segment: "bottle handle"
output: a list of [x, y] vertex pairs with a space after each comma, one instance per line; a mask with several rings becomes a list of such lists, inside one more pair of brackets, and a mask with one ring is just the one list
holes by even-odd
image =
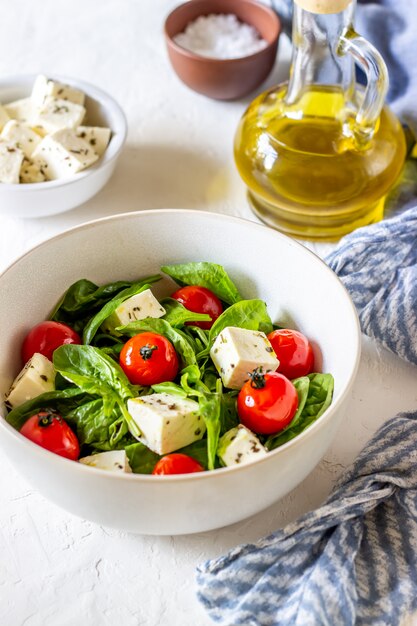
[[367, 84], [362, 103], [357, 114], [353, 131], [356, 139], [362, 144], [368, 143], [372, 138], [375, 131], [376, 125], [382, 110], [389, 85], [388, 71], [385, 63], [381, 55], [373, 45], [350, 28], [341, 37], [340, 43], [341, 47], [340, 54], [350, 54], [364, 72], [367, 78]]

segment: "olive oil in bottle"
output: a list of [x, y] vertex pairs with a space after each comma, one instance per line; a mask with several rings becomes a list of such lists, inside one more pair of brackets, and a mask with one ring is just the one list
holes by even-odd
[[[363, 40], [350, 30], [354, 6], [351, 1], [345, 10], [336, 14], [317, 15], [298, 6], [310, 0], [296, 0], [294, 26], [295, 49], [290, 82], [262, 94], [253, 101], [240, 121], [235, 138], [235, 158], [238, 170], [247, 187], [252, 208], [262, 220], [284, 232], [307, 238], [334, 239], [357, 227], [382, 219], [385, 196], [400, 174], [405, 157], [405, 139], [401, 125], [393, 113], [383, 103], [386, 90], [382, 85], [385, 65], [374, 49], [380, 66], [378, 78], [368, 74], [368, 86], [366, 90], [355, 85], [353, 65], [349, 46], [357, 45], [356, 39]], [[319, 81], [324, 65], [324, 74], [331, 82], [327, 84]], [[330, 52], [338, 45], [340, 60]], [[320, 35], [321, 48], [311, 44]]]

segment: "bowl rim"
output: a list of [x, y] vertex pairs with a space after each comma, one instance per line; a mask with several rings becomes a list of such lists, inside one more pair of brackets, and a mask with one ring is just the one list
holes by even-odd
[[[260, 50], [251, 54], [239, 57], [235, 57], [223, 59], [214, 57], [203, 56], [185, 48], [174, 41], [173, 37], [168, 32], [168, 22], [174, 14], [179, 13], [187, 6], [191, 4], [200, 5], [204, 6], [208, 0], [189, 0], [174, 8], [167, 16], [164, 22], [164, 33], [167, 44], [180, 54], [185, 57], [197, 62], [203, 62], [211, 64], [222, 64], [244, 62], [250, 59], [254, 59], [261, 56], [277, 46], [278, 40], [282, 31], [282, 24], [280, 18], [271, 7], [263, 4], [257, 0], [242, 0], [245, 2], [267, 13], [274, 22], [276, 28], [276, 32], [272, 40], [268, 42], [266, 46]], [[206, 13], [201, 13], [198, 17], [209, 15]], [[232, 11], [229, 11], [230, 14], [236, 14]]]
[[[112, 134], [108, 147], [96, 163], [82, 171], [75, 174], [69, 178], [59, 179], [34, 183], [19, 184], [5, 183], [0, 184], [0, 190], [18, 193], [38, 192], [50, 189], [65, 187], [86, 178], [118, 158], [126, 141], [128, 128], [126, 115], [120, 105], [109, 93], [86, 81], [76, 78], [54, 73], [44, 74], [49, 78], [63, 83], [83, 91], [86, 96], [96, 101], [105, 109], [113, 113], [117, 121], [116, 128], [111, 128]], [[32, 85], [39, 74], [17, 74], [0, 77], [0, 92], [7, 88], [23, 88]], [[8, 102], [4, 102], [0, 99], [1, 104], [6, 107]]]
[[361, 350], [361, 330], [357, 312], [349, 293], [339, 278], [320, 257], [297, 241], [267, 226], [244, 218], [206, 211], [191, 209], [167, 209], [152, 209], [121, 213], [92, 220], [65, 230], [37, 244], [18, 257], [4, 270], [0, 274], [0, 279], [23, 259], [37, 249], [48, 245], [51, 241], [55, 241], [68, 236], [75, 232], [90, 229], [101, 223], [122, 220], [136, 219], [139, 215], [145, 217], [150, 214], [163, 214], [167, 215], [186, 214], [228, 222], [237, 226], [242, 223], [246, 225], [250, 224], [251, 229], [269, 232], [278, 239], [302, 250], [314, 263], [318, 263], [331, 278], [342, 296], [350, 312], [353, 326], [356, 331], [355, 346], [355, 361], [347, 383], [340, 395], [312, 425], [291, 440], [260, 458], [246, 464], [217, 468], [216, 470], [199, 472], [189, 474], [163, 475], [163, 482], [160, 475], [111, 472], [97, 468], [91, 468], [79, 462], [75, 462], [55, 454], [39, 446], [23, 436], [6, 421], [5, 417], [0, 414], [0, 430], [3, 429], [21, 445], [26, 446], [29, 452], [59, 464], [66, 464], [71, 463], [74, 471], [89, 472], [93, 470], [97, 476], [106, 477], [111, 480], [125, 480], [156, 483], [180, 482], [208, 480], [235, 472], [244, 472], [246, 468], [259, 464], [265, 463], [273, 457], [296, 446], [301, 442], [309, 439], [317, 428], [321, 428], [331, 418], [350, 392], [356, 377], [360, 362]]

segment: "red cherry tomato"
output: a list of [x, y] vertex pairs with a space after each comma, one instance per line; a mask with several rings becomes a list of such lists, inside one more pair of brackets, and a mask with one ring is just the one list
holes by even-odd
[[35, 352], [40, 353], [52, 361], [53, 352], [58, 347], [65, 344], [82, 344], [80, 336], [70, 327], [63, 323], [52, 321], [44, 321], [32, 328], [26, 336], [23, 342], [22, 349], [22, 357], [24, 364], [32, 357]]
[[254, 432], [261, 434], [273, 434], [280, 431], [291, 422], [298, 408], [298, 397], [296, 389], [288, 378], [277, 372], [271, 372], [264, 374], [259, 370], [254, 370], [249, 381], [244, 384], [238, 395], [237, 402], [238, 415], [242, 424]]
[[80, 450], [78, 440], [76, 435], [68, 425], [56, 411], [45, 409], [30, 417], [21, 428], [20, 433], [38, 445], [56, 454], [72, 460], [77, 460], [80, 454]]
[[310, 343], [306, 337], [301, 333], [295, 330], [287, 329], [280, 329], [274, 331], [267, 336], [280, 363], [277, 371], [290, 379], [292, 379], [307, 375], [313, 371], [314, 365], [314, 354]]
[[164, 456], [157, 462], [151, 474], [158, 475], [183, 474], [204, 471], [204, 468], [193, 458], [181, 453], [175, 453]]
[[188, 286], [181, 288], [170, 296], [179, 302], [186, 308], [192, 312], [209, 314], [211, 318], [211, 322], [188, 322], [187, 324], [196, 326], [206, 330], [210, 329], [214, 322], [220, 315], [224, 311], [221, 302], [213, 292], [206, 288], [199, 286]]
[[147, 385], [151, 385], [174, 380], [178, 372], [179, 366], [179, 362], [177, 354], [174, 347], [170, 341], [161, 335], [150, 332], [145, 332], [130, 338], [123, 347], [120, 353], [119, 361], [121, 366], [129, 380], [132, 384]]

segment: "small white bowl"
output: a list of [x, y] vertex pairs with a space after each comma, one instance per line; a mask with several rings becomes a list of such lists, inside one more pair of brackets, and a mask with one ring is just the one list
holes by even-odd
[[[29, 184], [8, 184], [0, 183], [0, 214], [7, 214], [14, 217], [25, 218], [43, 217], [67, 211], [87, 201], [100, 191], [111, 177], [127, 136], [127, 124], [125, 116], [119, 104], [109, 95], [100, 89], [84, 81], [58, 75], [47, 75], [51, 78], [79, 89], [86, 94], [87, 125], [108, 126], [112, 132], [111, 140], [104, 154], [95, 164], [70, 178]], [[36, 75], [23, 75], [0, 78], [0, 103], [4, 105], [15, 100], [28, 97], [31, 92]]]
[[[75, 514], [103, 525], [145, 534], [177, 534], [201, 532], [234, 523], [262, 510], [286, 494], [305, 478], [324, 455], [339, 426], [357, 370], [360, 353], [360, 331], [355, 309], [346, 290], [335, 274], [314, 254], [291, 239], [264, 226], [236, 218], [196, 211], [174, 210], [157, 210], [118, 215], [85, 224], [48, 240], [24, 255], [0, 276], [0, 293], [7, 294], [0, 307], [0, 394], [5, 393], [20, 368], [20, 347], [24, 336], [33, 325], [44, 319], [67, 287], [82, 276], [99, 284], [122, 279], [132, 280], [158, 271], [163, 264], [193, 261], [210, 261], [223, 264], [246, 298], [260, 297], [266, 302], [273, 321], [288, 318], [313, 341], [319, 367], [335, 376], [334, 402], [313, 425], [296, 438], [253, 463], [194, 474], [171, 476], [158, 476], [134, 474], [114, 474], [88, 467], [53, 454], [24, 438], [0, 416], [0, 447], [32, 485], [55, 503]], [[164, 279], [155, 291], [159, 295], [172, 293], [172, 282]]]

